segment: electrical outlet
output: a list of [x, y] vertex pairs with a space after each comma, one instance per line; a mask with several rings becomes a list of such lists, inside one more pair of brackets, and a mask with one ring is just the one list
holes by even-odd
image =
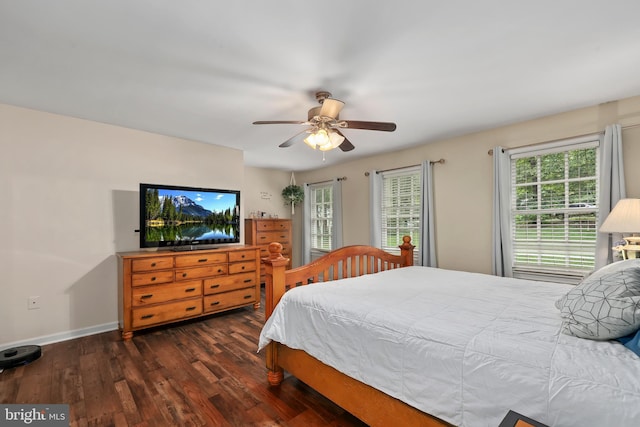
[[28, 309], [30, 310], [37, 309], [41, 309], [40, 296], [32, 296], [28, 298]]

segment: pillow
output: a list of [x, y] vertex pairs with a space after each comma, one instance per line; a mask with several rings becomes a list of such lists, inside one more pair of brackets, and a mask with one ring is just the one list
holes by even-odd
[[617, 341], [621, 342], [623, 345], [635, 353], [640, 357], [640, 329], [638, 331], [629, 335], [623, 337], [617, 338]]
[[555, 303], [556, 307], [560, 310], [563, 321], [562, 326], [562, 333], [588, 339], [603, 340], [615, 339], [632, 333], [640, 328], [640, 259], [633, 259], [614, 263], [606, 266], [589, 276]]

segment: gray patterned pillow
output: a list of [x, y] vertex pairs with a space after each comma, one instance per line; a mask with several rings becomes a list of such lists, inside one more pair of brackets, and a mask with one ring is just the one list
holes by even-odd
[[640, 328], [640, 259], [634, 259], [617, 262], [604, 267], [585, 279], [555, 303], [556, 307], [561, 310], [562, 324], [562, 333], [588, 339], [605, 340], [618, 338], [634, 332]]

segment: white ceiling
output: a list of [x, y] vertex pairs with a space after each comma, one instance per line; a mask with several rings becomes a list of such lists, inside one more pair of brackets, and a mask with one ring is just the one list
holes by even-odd
[[[301, 1], [291, 0], [120, 0], [98, 1], [76, 0], [0, 0], [0, 102], [245, 150], [246, 165], [300, 171], [520, 121], [640, 94], [640, 1], [634, 0], [494, 0], [474, 1], [396, 0], [392, 1], [348, 0]], [[355, 120], [394, 121], [398, 129], [393, 133], [358, 130], [343, 131], [357, 148], [347, 153], [336, 150], [326, 153], [326, 160], [302, 143], [284, 149], [277, 146], [304, 128], [298, 125], [251, 125], [254, 120], [306, 120], [307, 110], [317, 105], [313, 93], [320, 88], [347, 103], [340, 118]]]

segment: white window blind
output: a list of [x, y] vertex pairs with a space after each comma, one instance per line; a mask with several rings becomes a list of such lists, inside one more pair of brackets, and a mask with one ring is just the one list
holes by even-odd
[[535, 273], [554, 279], [570, 276], [581, 277], [594, 269], [599, 197], [599, 159], [598, 152], [599, 140], [595, 137], [590, 141], [565, 145], [557, 143], [526, 152], [520, 152], [511, 156], [511, 174], [512, 188], [511, 207], [512, 217], [513, 267], [515, 276], [532, 278]]
[[311, 246], [312, 250], [319, 250], [328, 251], [332, 250], [332, 224], [333, 214], [332, 210], [333, 202], [333, 190], [331, 184], [324, 184], [320, 185], [310, 185], [311, 210], [310, 214], [311, 228]]
[[402, 244], [402, 236], [409, 235], [412, 239], [412, 244], [416, 245], [414, 252], [414, 265], [420, 265], [420, 224], [422, 212], [420, 171], [419, 167], [411, 167], [392, 171], [382, 172], [381, 219], [382, 249], [395, 253], [399, 253], [398, 246]]

